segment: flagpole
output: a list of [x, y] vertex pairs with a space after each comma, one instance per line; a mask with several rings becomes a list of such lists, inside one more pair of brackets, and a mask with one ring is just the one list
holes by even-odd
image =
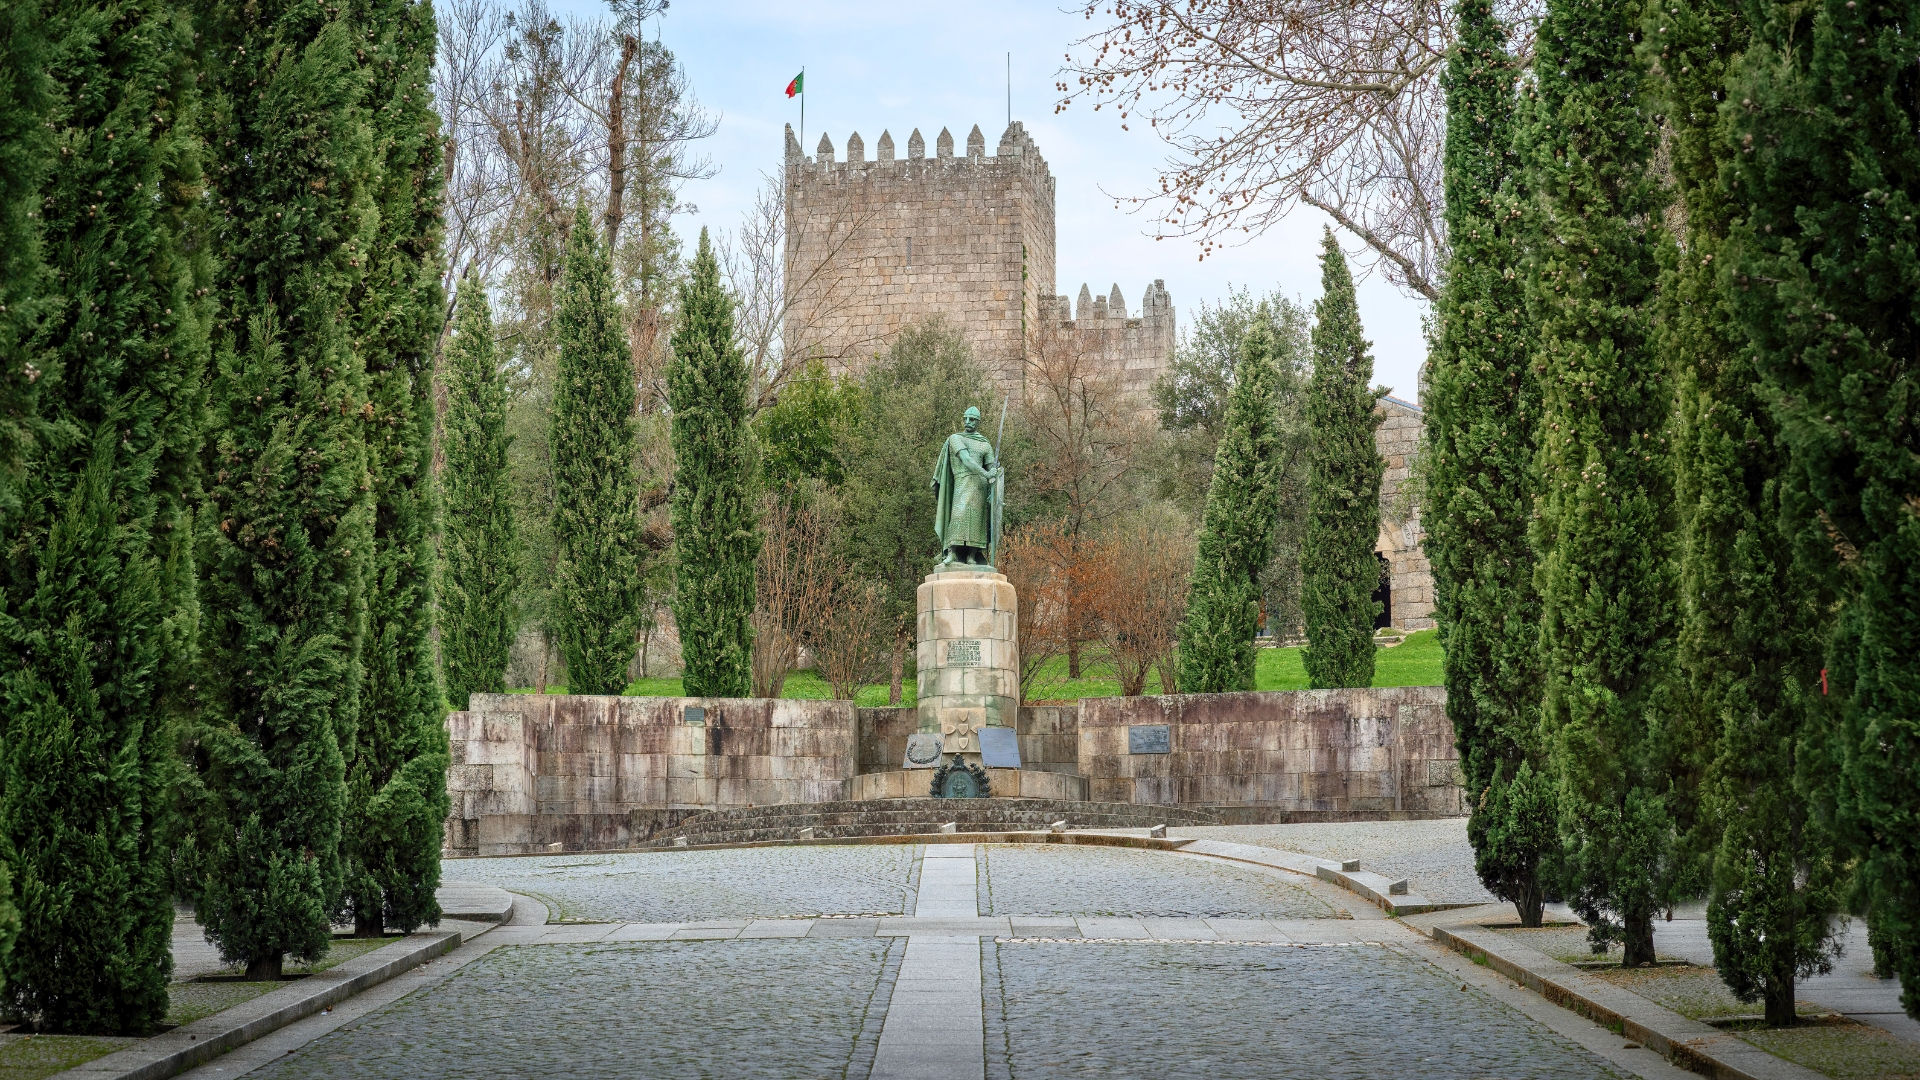
[[800, 91], [799, 95], [801, 108], [801, 134], [800, 143], [804, 154], [806, 149], [805, 132], [805, 111], [804, 64], [800, 76]]

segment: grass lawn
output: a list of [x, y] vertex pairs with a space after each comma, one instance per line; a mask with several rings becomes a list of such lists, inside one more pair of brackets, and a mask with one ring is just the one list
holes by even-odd
[[[1435, 630], [1413, 632], [1398, 647], [1377, 650], [1374, 687], [1438, 685], [1442, 682], [1442, 650]], [[1081, 679], [1068, 679], [1065, 657], [1045, 664], [1029, 689], [1029, 700], [1054, 701], [1119, 696], [1120, 687], [1090, 652]], [[1264, 691], [1306, 690], [1308, 684], [1299, 647], [1257, 650], [1256, 689]], [[827, 682], [812, 670], [792, 672], [784, 685], [783, 698], [829, 700], [833, 695]], [[624, 692], [627, 696], [683, 696], [682, 682], [678, 677], [635, 680]], [[855, 702], [863, 708], [887, 705], [888, 687], [880, 685], [861, 688]], [[908, 671], [903, 689], [903, 705], [915, 703], [913, 674]], [[1155, 695], [1161, 691], [1157, 672], [1149, 675], [1145, 692]], [[566, 694], [565, 686], [548, 686], [548, 694]], [[531, 689], [516, 689], [513, 693], [531, 693]]]

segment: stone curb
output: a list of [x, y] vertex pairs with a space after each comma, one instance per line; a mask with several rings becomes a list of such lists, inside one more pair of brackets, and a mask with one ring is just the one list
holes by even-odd
[[463, 936], [459, 929], [416, 932], [394, 943], [214, 1015], [146, 1039], [137, 1044], [54, 1075], [61, 1080], [165, 1080], [341, 1002], [449, 952], [461, 943]]
[[1392, 916], [1406, 916], [1480, 905], [1436, 902], [1412, 892], [1397, 894], [1391, 892], [1392, 882], [1385, 876], [1361, 870], [1345, 871], [1340, 863], [1275, 848], [1200, 839], [1188, 841], [1182, 851], [1283, 869], [1331, 883], [1351, 892]]
[[514, 902], [513, 894], [494, 886], [457, 880], [445, 882], [437, 889], [436, 898], [441, 907], [442, 919], [495, 924], [507, 923], [511, 918]]
[[1626, 990], [1587, 975], [1524, 944], [1500, 938], [1497, 934], [1471, 922], [1432, 926], [1428, 932], [1436, 942], [1494, 970], [1560, 1006], [1610, 1028], [1673, 1061], [1676, 1065], [1717, 1080], [1825, 1080], [1821, 1074], [1770, 1054], [1710, 1025], [1685, 1017]]
[[808, 839], [751, 841], [734, 843], [692, 844], [681, 846], [650, 846], [565, 852], [459, 856], [443, 855], [444, 861], [541, 857], [545, 855], [596, 856], [615, 854], [644, 854], [802, 846], [852, 846], [918, 844], [971, 844], [982, 843], [1057, 844], [1126, 847], [1160, 850], [1182, 850], [1192, 840], [1142, 837], [1089, 832], [1054, 833], [1041, 829], [1030, 831], [1006, 831], [898, 834], [854, 837], [824, 837]]

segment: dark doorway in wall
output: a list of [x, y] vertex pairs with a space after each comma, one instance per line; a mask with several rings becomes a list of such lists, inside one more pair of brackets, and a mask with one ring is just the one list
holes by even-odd
[[1373, 600], [1380, 605], [1374, 621], [1375, 630], [1392, 626], [1391, 579], [1391, 570], [1389, 560], [1383, 555], [1376, 552], [1380, 574], [1377, 586], [1372, 595]]

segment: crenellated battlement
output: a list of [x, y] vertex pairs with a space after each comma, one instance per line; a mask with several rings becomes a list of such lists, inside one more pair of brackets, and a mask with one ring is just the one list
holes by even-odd
[[831, 134], [822, 133], [812, 156], [806, 155], [790, 124], [785, 128], [785, 166], [821, 176], [837, 173], [879, 176], [888, 173], [903, 177], [932, 175], [929, 169], [958, 168], [1018, 169], [1033, 175], [1045, 177], [1049, 188], [1053, 182], [1046, 163], [1021, 122], [1012, 122], [1004, 132], [993, 155], [987, 155], [984, 135], [978, 125], [974, 125], [968, 136], [965, 156], [956, 156], [951, 132], [943, 127], [936, 140], [934, 157], [928, 158], [921, 130], [915, 127], [908, 138], [906, 156], [898, 159], [890, 130], [883, 130], [877, 142], [875, 158], [867, 159], [864, 139], [857, 130], [849, 135], [844, 157], [837, 157]]

